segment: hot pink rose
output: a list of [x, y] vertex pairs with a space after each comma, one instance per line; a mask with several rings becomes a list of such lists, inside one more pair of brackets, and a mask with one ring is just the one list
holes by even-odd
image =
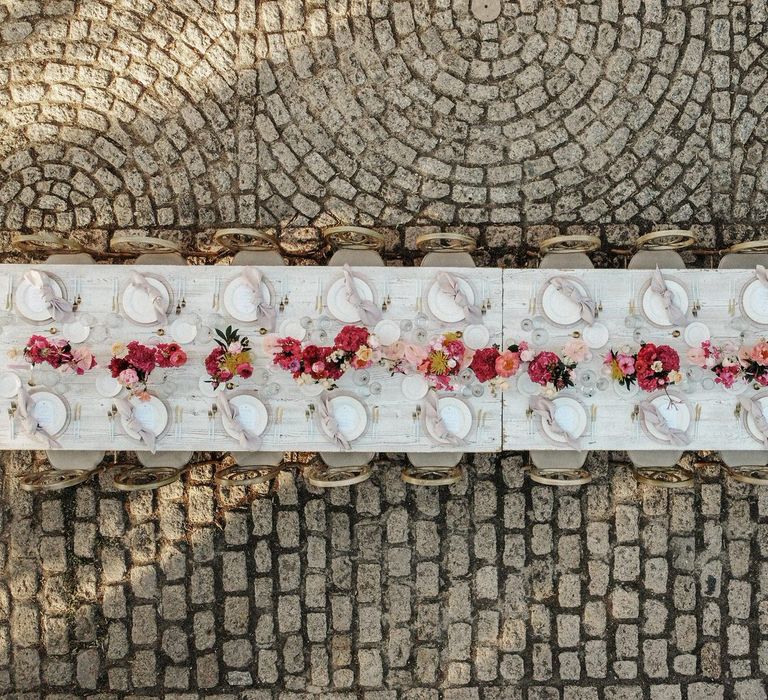
[[126, 369], [121, 372], [118, 377], [118, 381], [125, 386], [129, 386], [139, 381], [138, 375], [135, 370], [131, 369]]

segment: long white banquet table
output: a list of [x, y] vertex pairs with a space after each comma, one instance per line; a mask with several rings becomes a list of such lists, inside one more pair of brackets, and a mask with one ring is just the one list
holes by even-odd
[[[231, 325], [250, 339], [254, 357], [254, 377], [237, 381], [237, 391], [254, 391], [267, 409], [269, 421], [258, 448], [267, 451], [342, 451], [341, 447], [326, 438], [308, 412], [320, 399], [298, 386], [289, 373], [274, 366], [263, 345], [259, 323], [240, 323], [226, 313], [225, 295], [228, 284], [239, 277], [245, 268], [230, 266], [46, 265], [0, 265], [0, 290], [7, 304], [0, 317], [4, 329], [0, 338], [0, 369], [23, 361], [8, 358], [8, 351], [23, 349], [30, 335], [38, 333], [48, 336], [51, 327], [66, 336], [58, 322], [30, 323], [17, 314], [15, 292], [25, 273], [32, 269], [52, 274], [65, 285], [67, 299], [82, 298], [76, 314], [92, 315], [98, 324], [117, 323], [112, 311], [116, 292], [119, 298], [117, 326], [108, 329], [108, 337], [95, 344], [89, 337], [83, 344], [93, 350], [99, 366], [83, 375], [62, 374], [60, 379], [70, 415], [67, 428], [57, 439], [63, 449], [139, 450], [148, 448], [124, 433], [119, 419], [107, 416], [116, 399], [100, 396], [94, 382], [110, 361], [112, 343], [137, 340], [143, 343], [172, 342], [167, 327], [162, 337], [157, 336], [158, 325], [140, 326], [124, 317], [121, 298], [133, 272], [164, 278], [172, 296], [167, 326], [176, 320], [175, 308], [179, 289], [186, 303], [184, 311], [197, 313], [205, 324], [215, 320], [222, 331]], [[166, 403], [171, 423], [155, 444], [158, 451], [182, 450], [239, 451], [247, 449], [223, 430], [221, 412], [209, 418], [215, 399], [205, 395], [198, 384], [205, 375], [204, 359], [215, 346], [213, 339], [182, 346], [188, 357], [186, 365], [168, 371], [166, 383], [150, 382], [149, 389]], [[402, 375], [391, 376], [385, 367], [373, 366], [368, 387], [357, 386], [354, 372], [345, 373], [333, 394], [344, 392], [358, 397], [365, 407], [367, 423], [361, 436], [350, 443], [351, 451], [382, 451], [445, 452], [447, 446], [435, 443], [425, 434], [422, 401], [406, 399], [400, 390]], [[321, 266], [260, 267], [274, 299], [288, 299], [288, 304], [276, 311], [276, 332], [288, 321], [295, 325], [313, 320], [306, 341], [328, 346], [344, 325], [325, 310], [318, 311], [318, 295], [324, 300], [329, 288], [343, 278], [342, 268]], [[429, 339], [440, 332], [461, 330], [467, 323], [440, 323], [421, 300], [436, 281], [437, 269], [405, 267], [359, 267], [352, 272], [374, 289], [374, 304], [380, 308], [385, 297], [389, 302], [382, 318], [413, 323], [413, 328], [402, 332], [402, 340], [412, 343], [420, 327]], [[482, 396], [463, 396], [472, 413], [472, 425], [461, 449], [476, 452], [501, 451], [501, 395], [485, 390]], [[477, 300], [490, 299], [495, 303], [482, 315], [492, 343], [502, 343], [502, 271], [498, 269], [458, 269], [449, 271], [469, 282]], [[13, 439], [7, 411], [14, 399], [0, 399], [0, 449], [41, 449], [41, 443], [15, 428]], [[80, 404], [80, 421], [73, 420], [74, 404]], [[19, 369], [17, 373], [27, 382], [31, 372]], [[370, 386], [380, 384], [381, 394], [371, 394]], [[218, 289], [218, 311], [213, 308]]]
[[[502, 352], [513, 343], [528, 342], [530, 354], [551, 350], [561, 356], [567, 342], [589, 338], [592, 349], [572, 371], [573, 386], [554, 394], [531, 382], [523, 366], [501, 391], [474, 381], [475, 393], [460, 384], [438, 396], [453, 397], [470, 409], [466, 437], [455, 445], [433, 440], [425, 428], [426, 399], [405, 397], [402, 377], [377, 364], [369, 369], [364, 383], [359, 370], [346, 373], [330, 396], [352, 396], [364, 405], [361, 434], [350, 441], [350, 451], [475, 452], [540, 449], [645, 450], [673, 449], [766, 450], [755, 408], [768, 399], [765, 387], [741, 380], [729, 390], [714, 382], [713, 372], [692, 366], [685, 352], [711, 335], [711, 343], [754, 347], [768, 327], [768, 282], [759, 280], [755, 270], [662, 270], [664, 281], [685, 318], [671, 323], [659, 296], [648, 292], [653, 271], [458, 268], [445, 271], [468, 284], [488, 332], [486, 346], [497, 345]], [[31, 395], [47, 388], [62, 397], [67, 412], [66, 425], [56, 437], [60, 449], [146, 450], [114, 413], [115, 403], [126, 391], [112, 399], [96, 388], [107, 375], [113, 344], [172, 342], [172, 323], [198, 314], [201, 332], [183, 347], [188, 362], [180, 367], [157, 372], [147, 387], [167, 407], [168, 425], [157, 439], [156, 450], [242, 450], [254, 448], [226, 432], [212, 392], [206, 391], [204, 359], [215, 346], [205, 329], [235, 327], [252, 341], [254, 376], [236, 379], [230, 397], [249, 391], [266, 407], [266, 426], [258, 441], [258, 449], [273, 451], [339, 451], [345, 449], [319, 428], [317, 409], [322, 397], [297, 384], [289, 373], [275, 366], [265, 342], [300, 327], [308, 331], [304, 342], [329, 346], [344, 324], [330, 313], [328, 291], [338, 291], [345, 275], [341, 267], [260, 267], [276, 312], [275, 335], [262, 335], [262, 322], [239, 322], [228, 313], [228, 289], [248, 268], [221, 266], [0, 265], [0, 394], [0, 449], [41, 449], [41, 441], [19, 427], [17, 396], [8, 393], [8, 370], [14, 371]], [[20, 284], [30, 270], [41, 271], [60, 284], [65, 298], [80, 300], [75, 316], [92, 324], [91, 336], [81, 344], [92, 349], [99, 366], [81, 376], [25, 366], [19, 354], [33, 333], [59, 339], [67, 336], [67, 325], [56, 321], [31, 322], [18, 311]], [[441, 333], [467, 331], [468, 320], [440, 321], [430, 310], [439, 269], [413, 267], [359, 267], [352, 272], [373, 290], [373, 305], [401, 329], [401, 341], [422, 345]], [[609, 349], [632, 354], [643, 342], [671, 346], [680, 356], [680, 381], [658, 392], [628, 391], [607, 375], [603, 360]], [[134, 272], [164, 280], [169, 298], [167, 323], [136, 324], [126, 316], [124, 295]], [[593, 325], [572, 317], [575, 302], [552, 290], [552, 278], [565, 280], [595, 302], [597, 313]], [[567, 442], [531, 405], [554, 400], [556, 423], [574, 434]], [[650, 401], [674, 430], [662, 430], [639, 408]]]

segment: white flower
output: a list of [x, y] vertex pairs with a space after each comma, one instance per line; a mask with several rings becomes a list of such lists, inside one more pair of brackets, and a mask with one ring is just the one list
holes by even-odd
[[655, 372], [661, 372], [663, 369], [663, 365], [661, 361], [657, 360], [658, 361], [654, 361], [651, 365], [651, 369]]

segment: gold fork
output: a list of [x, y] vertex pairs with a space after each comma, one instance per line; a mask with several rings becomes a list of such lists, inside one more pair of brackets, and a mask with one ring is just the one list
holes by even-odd
[[595, 428], [598, 406], [597, 408], [597, 404], [592, 404], [590, 412], [590, 439], [594, 439], [595, 433]]
[[694, 438], [698, 438], [699, 430], [699, 422], [701, 417], [702, 409], [701, 404], [697, 403], [695, 407], [694, 418]]

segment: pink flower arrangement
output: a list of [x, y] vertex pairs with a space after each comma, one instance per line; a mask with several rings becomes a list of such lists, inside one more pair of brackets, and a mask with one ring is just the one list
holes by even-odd
[[34, 365], [46, 363], [55, 369], [59, 369], [64, 372], [73, 372], [78, 375], [82, 375], [97, 365], [96, 359], [88, 348], [73, 348], [68, 340], [62, 338], [54, 339], [49, 339], [39, 335], [34, 335], [29, 338], [23, 352], [24, 357], [30, 364]]
[[735, 344], [727, 342], [720, 346], [713, 344], [708, 340], [701, 343], [700, 347], [688, 349], [686, 356], [689, 362], [703, 369], [709, 370], [715, 374], [715, 383], [721, 384], [727, 388], [731, 388], [737, 380], [744, 378], [744, 367], [740, 358], [739, 348]]
[[215, 390], [222, 383], [231, 382], [236, 376], [246, 380], [253, 375], [253, 366], [249, 338], [241, 337], [238, 330], [228, 326], [224, 332], [216, 328], [218, 338], [214, 339], [217, 345], [204, 360], [205, 367], [210, 378], [210, 382]]
[[148, 346], [132, 340], [127, 345], [115, 344], [112, 349], [113, 354], [109, 366], [112, 377], [134, 394], [143, 400], [147, 400], [149, 396], [146, 391], [146, 387], [149, 377], [155, 368], [175, 368], [183, 366], [187, 361], [187, 355], [177, 343], [162, 343], [155, 346]]
[[499, 378], [506, 379], [516, 374], [525, 362], [528, 362], [534, 357], [526, 342], [522, 342], [518, 344], [512, 344], [504, 351], [500, 351], [499, 346], [493, 346], [476, 350], [469, 366], [473, 371], [480, 383], [491, 382]]
[[345, 354], [344, 360], [352, 369], [366, 369], [381, 359], [380, 345], [376, 336], [363, 327], [349, 325], [342, 328], [334, 340], [335, 350]]
[[666, 390], [669, 385], [681, 382], [683, 377], [680, 371], [680, 359], [678, 353], [668, 345], [656, 345], [652, 343], [646, 343], [641, 345], [635, 361], [635, 368], [638, 386], [643, 390], [649, 392], [661, 389]]
[[628, 347], [618, 351], [612, 349], [605, 355], [603, 364], [609, 368], [611, 378], [615, 380], [629, 391], [633, 384], [637, 382], [636, 363], [637, 357], [637, 353], [631, 353]]
[[534, 356], [528, 366], [528, 375], [531, 381], [544, 387], [548, 391], [553, 393], [574, 385], [571, 375], [577, 363], [568, 357], [562, 358], [552, 351], [542, 351]]
[[474, 356], [474, 352], [467, 348], [456, 333], [445, 333], [429, 343], [426, 349], [426, 354], [416, 368], [435, 389], [452, 390], [452, 379], [465, 368], [470, 366]]
[[348, 365], [346, 361], [349, 353], [331, 346], [320, 346], [312, 344], [303, 347], [300, 341], [291, 337], [279, 338], [274, 341], [273, 364], [290, 373], [299, 384], [321, 384], [328, 389], [335, 388], [335, 382], [342, 377]]

